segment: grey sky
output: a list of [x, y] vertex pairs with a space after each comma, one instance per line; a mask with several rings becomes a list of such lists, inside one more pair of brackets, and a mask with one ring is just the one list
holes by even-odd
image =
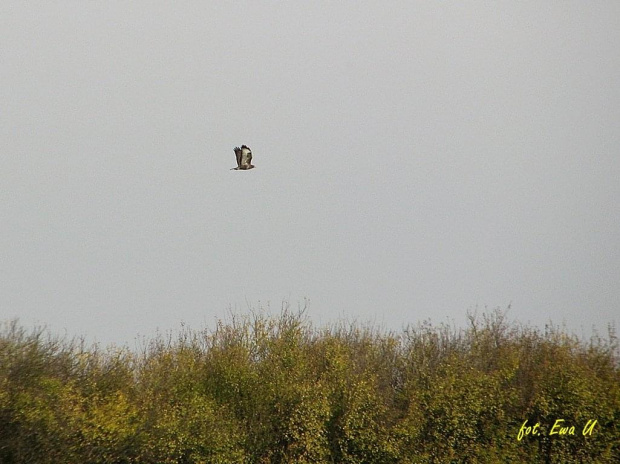
[[[399, 2], [28, 2], [0, 2], [0, 318], [48, 324], [53, 329], [106, 342], [131, 343], [135, 335], [179, 328], [181, 321], [198, 328], [226, 315], [228, 305], [243, 311], [250, 305], [311, 300], [309, 316], [318, 324], [342, 318], [375, 321], [392, 329], [424, 319], [464, 321], [467, 308], [512, 305], [511, 318], [539, 325], [551, 320], [579, 333], [618, 320], [620, 296], [620, 1], [431, 2], [427, 0]], [[250, 145], [257, 168], [247, 172], [229, 171], [235, 164], [234, 145]]]

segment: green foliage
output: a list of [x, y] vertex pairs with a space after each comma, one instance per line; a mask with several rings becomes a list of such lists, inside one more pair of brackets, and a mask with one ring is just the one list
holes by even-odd
[[[315, 330], [303, 315], [284, 311], [278, 318], [259, 315], [237, 316], [227, 323], [219, 322], [214, 331], [182, 331], [177, 338], [158, 336], [137, 352], [114, 348], [86, 347], [84, 343], [53, 338], [40, 328], [29, 332], [12, 321], [0, 331], [0, 463], [373, 463], [620, 462], [620, 356], [613, 328], [606, 339], [595, 335], [588, 343], [551, 326], [542, 332], [507, 322], [501, 310], [470, 317], [467, 329], [424, 323], [395, 334], [353, 324]], [[583, 433], [584, 425], [597, 420], [591, 433]]]

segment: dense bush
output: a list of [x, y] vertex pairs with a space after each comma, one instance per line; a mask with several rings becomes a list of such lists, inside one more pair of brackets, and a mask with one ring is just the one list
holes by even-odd
[[[620, 463], [620, 359], [615, 331], [584, 341], [552, 326], [542, 331], [507, 322], [502, 310], [470, 317], [467, 329], [425, 323], [396, 334], [354, 324], [315, 329], [303, 315], [284, 310], [278, 318], [260, 315], [237, 316], [209, 331], [182, 330], [178, 337], [158, 337], [136, 350], [91, 347], [82, 342], [52, 338], [45, 329], [26, 330], [16, 322], [6, 323], [0, 334], [0, 463], [487, 463], [503, 462]], [[587, 422], [597, 420], [591, 433], [582, 434]]]

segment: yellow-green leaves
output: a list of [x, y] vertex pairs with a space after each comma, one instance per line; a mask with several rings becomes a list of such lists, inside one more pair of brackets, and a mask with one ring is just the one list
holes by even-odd
[[504, 315], [496, 312], [479, 319], [471, 318], [468, 329], [425, 323], [395, 334], [353, 324], [316, 329], [300, 315], [284, 312], [280, 317], [242, 316], [218, 324], [214, 331], [182, 331], [177, 339], [157, 337], [138, 352], [115, 348], [86, 347], [84, 343], [56, 339], [39, 329], [29, 332], [11, 322], [0, 333], [0, 463], [166, 463], [373, 463], [620, 462], [620, 367], [617, 341], [612, 330], [608, 340], [596, 336], [588, 343], [556, 329], [543, 332], [506, 322]]

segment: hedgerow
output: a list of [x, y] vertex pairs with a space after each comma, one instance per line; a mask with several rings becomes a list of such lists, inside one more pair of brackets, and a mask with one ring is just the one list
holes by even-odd
[[286, 309], [277, 317], [253, 313], [218, 322], [213, 330], [182, 330], [175, 336], [158, 336], [134, 350], [112, 347], [105, 349], [80, 341], [53, 337], [45, 328], [25, 329], [16, 320], [5, 323], [0, 333], [0, 463], [404, 463], [587, 462], [620, 463], [620, 356], [613, 326], [605, 338], [595, 334], [585, 341], [551, 325], [542, 330], [508, 322], [504, 311], [497, 310], [468, 318], [467, 328], [421, 323], [396, 333], [358, 324], [341, 324], [315, 329], [303, 311], [294, 313]]

